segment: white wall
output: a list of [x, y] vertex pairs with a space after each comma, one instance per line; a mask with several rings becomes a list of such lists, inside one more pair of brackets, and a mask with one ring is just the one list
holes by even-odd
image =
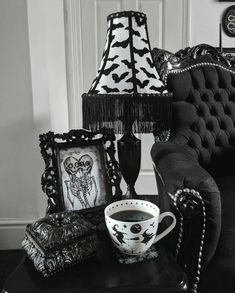
[[17, 248], [21, 247], [21, 243], [26, 224], [31, 223], [45, 214], [46, 197], [41, 188], [41, 175], [44, 169], [44, 163], [41, 157], [38, 138], [39, 134], [51, 130], [57, 132], [63, 132], [68, 130], [67, 92], [66, 84], [64, 24], [63, 0], [0, 0], [0, 107], [1, 111], [0, 120], [0, 232], [0, 249]]
[[[0, 249], [20, 247], [20, 244], [26, 224], [36, 219], [44, 213], [46, 201], [46, 196], [42, 193], [40, 185], [40, 178], [44, 165], [39, 152], [38, 141], [38, 134], [51, 129], [57, 132], [67, 131], [68, 125], [68, 114], [66, 80], [64, 27], [63, 0], [0, 0], [0, 139]], [[228, 2], [218, 2], [214, 0], [190, 0], [190, 29], [189, 44], [207, 43], [218, 46], [218, 29], [221, 16], [225, 8], [232, 4]], [[235, 38], [229, 38], [223, 34], [223, 46], [228, 47], [235, 47]]]
[[37, 190], [40, 182], [39, 175], [39, 170], [37, 166], [37, 156], [38, 148], [35, 140], [32, 98], [30, 64], [28, 34], [27, 11], [26, 1], [5, 0], [0, 2], [0, 107], [1, 111], [0, 118], [0, 248], [11, 247], [15, 247], [19, 242], [26, 223], [30, 222], [38, 216]]
[[[190, 12], [191, 16], [190, 33], [190, 45], [192, 46], [203, 43], [206, 43], [213, 46], [219, 47], [219, 24], [221, 21], [224, 10], [235, 3], [229, 2], [218, 2], [218, 0], [191, 0], [191, 5]], [[228, 37], [223, 31], [222, 34], [222, 41], [223, 47], [235, 47], [235, 38]]]

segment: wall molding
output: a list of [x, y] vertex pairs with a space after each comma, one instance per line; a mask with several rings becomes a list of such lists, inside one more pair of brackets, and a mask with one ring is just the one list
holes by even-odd
[[[27, 0], [27, 9], [28, 25], [29, 46], [31, 73], [33, 113], [35, 140], [38, 144], [38, 134], [51, 130], [57, 132], [63, 132], [68, 131], [67, 83], [66, 76], [64, 18], [64, 6], [63, 0], [43, 0], [39, 1], [35, 0]], [[36, 221], [37, 218], [45, 214], [46, 204], [46, 197], [42, 195], [41, 187], [38, 183], [38, 189], [32, 193], [37, 203], [35, 218], [16, 218], [12, 219], [0, 218], [0, 249], [12, 249], [21, 248], [21, 244], [24, 234], [26, 225]], [[43, 162], [38, 149], [38, 156], [36, 160], [37, 168], [43, 170]], [[38, 177], [39, 182], [41, 177]]]
[[35, 120], [36, 130], [43, 131], [52, 130], [56, 132], [68, 131], [68, 110], [66, 64], [65, 48], [64, 15], [64, 5], [63, 0], [43, 0], [39, 1], [35, 0], [27, 0], [29, 40], [31, 71], [34, 119]]
[[30, 218], [24, 219], [20, 218], [8, 219], [1, 218], [0, 221], [0, 229], [3, 229], [7, 227], [24, 227], [28, 224], [30, 224], [36, 221], [38, 219], [34, 218]]
[[188, 46], [190, 46], [191, 40], [191, 0], [183, 0], [183, 8], [184, 6], [183, 13], [183, 21], [182, 25], [183, 29], [183, 36], [182, 49]]
[[65, 27], [65, 42], [66, 60], [67, 82], [68, 102], [69, 124], [69, 129], [78, 128], [82, 128], [82, 116], [77, 114], [82, 107], [82, 101], [78, 98], [83, 92], [83, 69], [82, 58], [83, 50], [82, 52], [81, 25], [81, 0], [64, 0]]
[[21, 245], [24, 235], [27, 223], [28, 224], [30, 224], [36, 221], [36, 218], [32, 218], [24, 219], [20, 218], [16, 218], [14, 219], [0, 219], [0, 250], [7, 249], [21, 249]]
[[[64, 132], [68, 131], [68, 109], [67, 86], [66, 64], [65, 47], [64, 3], [63, 0], [43, 0], [39, 1], [35, 0], [27, 0], [28, 29], [31, 72], [33, 110], [33, 114], [35, 134], [35, 140], [38, 144], [38, 135], [49, 131], [60, 132]], [[38, 200], [38, 216], [45, 214], [46, 204], [46, 199], [39, 183], [37, 194], [33, 194]], [[44, 165], [38, 148], [38, 165], [43, 171]]]

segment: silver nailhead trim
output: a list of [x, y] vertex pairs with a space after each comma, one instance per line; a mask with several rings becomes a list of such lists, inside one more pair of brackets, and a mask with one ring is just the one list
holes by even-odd
[[198, 257], [198, 261], [196, 274], [194, 283], [193, 284], [192, 288], [196, 293], [198, 286], [198, 284], [200, 280], [201, 268], [201, 264], [203, 251], [205, 234], [206, 228], [206, 214], [204, 202], [199, 192], [198, 192], [193, 189], [190, 189], [186, 188], [184, 189], [180, 189], [173, 195], [169, 193], [168, 194], [171, 198], [173, 201], [176, 208], [180, 215], [180, 225], [178, 237], [175, 254], [177, 259], [179, 253], [182, 241], [183, 231], [183, 216], [179, 209], [177, 205], [177, 198], [183, 193], [187, 193], [192, 195], [198, 198], [200, 201], [202, 205], [203, 222], [202, 227], [202, 231], [199, 249]]
[[173, 201], [173, 203], [176, 209], [180, 216], [180, 220], [179, 227], [178, 237], [176, 247], [175, 254], [176, 260], [178, 257], [181, 246], [183, 233], [183, 216], [177, 205], [177, 200], [176, 202], [178, 194], [178, 192], [177, 194], [178, 190], [175, 194], [176, 195], [173, 195], [169, 193], [168, 194], [171, 198]]
[[167, 78], [169, 74], [176, 74], [188, 71], [194, 68], [202, 66], [215, 66], [223, 69], [231, 73], [235, 74], [235, 71], [227, 68], [225, 66], [218, 64], [217, 64], [210, 62], [203, 62], [195, 64], [183, 69], [177, 69], [169, 70], [166, 74], [164, 78], [164, 82], [167, 86]]

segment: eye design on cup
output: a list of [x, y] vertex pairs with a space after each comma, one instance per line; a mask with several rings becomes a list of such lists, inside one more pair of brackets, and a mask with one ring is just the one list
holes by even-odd
[[130, 227], [130, 231], [133, 233], [139, 233], [140, 232], [142, 228], [140, 224], [135, 224]]

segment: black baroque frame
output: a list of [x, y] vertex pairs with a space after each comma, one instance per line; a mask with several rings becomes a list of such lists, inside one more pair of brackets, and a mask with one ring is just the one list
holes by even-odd
[[[103, 143], [107, 155], [106, 158], [106, 173], [111, 192], [111, 201], [121, 199], [122, 193], [120, 188], [121, 174], [118, 163], [115, 158], [115, 152], [116, 152], [114, 143], [115, 139], [114, 131], [111, 129], [104, 128], [95, 132], [82, 129], [75, 130], [71, 130], [67, 133], [60, 134], [56, 134], [53, 132], [48, 132], [39, 136], [41, 154], [45, 163], [45, 170], [42, 175], [41, 180], [42, 189], [46, 194], [48, 198], [47, 203], [48, 203], [46, 213], [50, 214], [64, 210], [59, 175], [60, 177], [60, 171], [58, 165], [58, 148], [61, 144], [65, 144], [67, 147], [76, 145], [81, 146], [85, 146], [94, 143]], [[90, 218], [97, 217], [97, 215], [102, 216], [105, 205], [101, 206], [80, 210], [79, 211], [80, 213], [84, 213]]]

